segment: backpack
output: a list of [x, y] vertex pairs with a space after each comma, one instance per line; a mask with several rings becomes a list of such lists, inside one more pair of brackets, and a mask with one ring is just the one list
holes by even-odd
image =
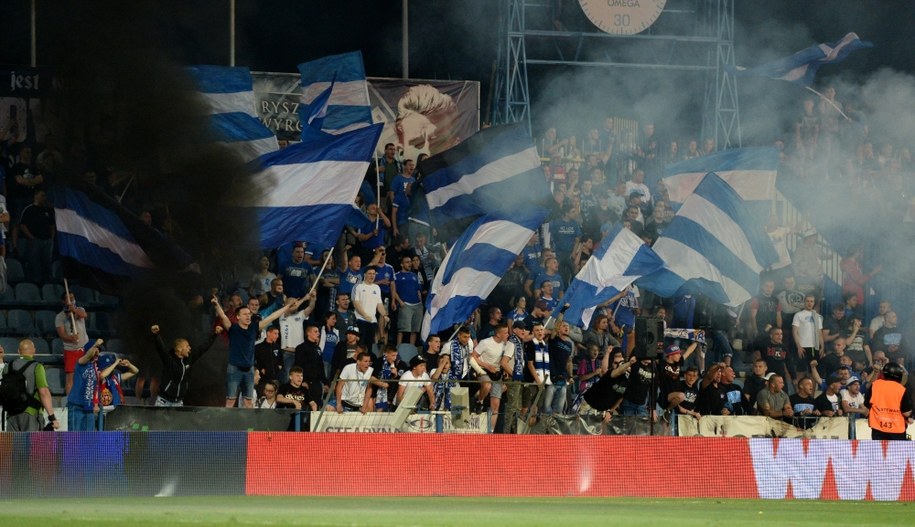
[[34, 361], [27, 361], [19, 368], [13, 368], [12, 362], [7, 371], [0, 380], [0, 404], [9, 416], [14, 416], [23, 413], [29, 407], [35, 405], [34, 398], [34, 391], [30, 394], [28, 390], [26, 376], [24, 372], [37, 363]]

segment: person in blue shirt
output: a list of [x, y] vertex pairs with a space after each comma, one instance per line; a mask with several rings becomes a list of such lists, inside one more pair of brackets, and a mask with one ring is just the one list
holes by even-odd
[[401, 259], [401, 271], [395, 274], [395, 283], [391, 311], [397, 313], [397, 324], [398, 332], [396, 340], [398, 345], [402, 343], [405, 335], [408, 341], [411, 345], [415, 345], [416, 337], [421, 328], [423, 312], [421, 298], [421, 286], [417, 275], [413, 270], [413, 258], [405, 254]]
[[403, 165], [403, 172], [393, 179], [391, 188], [388, 193], [388, 195], [392, 203], [392, 232], [394, 237], [404, 236], [408, 236], [408, 218], [410, 206], [412, 202], [412, 192], [415, 181], [413, 174], [415, 167], [415, 161], [411, 159], [406, 159]]

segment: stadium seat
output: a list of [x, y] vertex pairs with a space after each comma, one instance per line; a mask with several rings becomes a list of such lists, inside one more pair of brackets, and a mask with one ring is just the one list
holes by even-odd
[[63, 284], [64, 280], [64, 274], [62, 264], [60, 261], [53, 261], [51, 267], [51, 282], [58, 284]]
[[34, 315], [35, 325], [39, 334], [43, 336], [48, 336], [55, 337], [57, 333], [55, 322], [56, 316], [55, 312], [48, 310], [41, 310], [33, 313]]
[[36, 354], [41, 355], [45, 355], [50, 357], [51, 353], [50, 347], [46, 339], [42, 338], [32, 338], [36, 350]]
[[90, 334], [95, 334], [103, 338], [107, 338], [110, 336], [115, 334], [115, 322], [113, 318], [113, 314], [105, 312], [91, 312], [89, 314], [87, 328]]
[[7, 272], [7, 281], [10, 285], [25, 281], [24, 269], [21, 262], [14, 258], [6, 258]]
[[52, 305], [61, 305], [61, 299], [64, 293], [64, 287], [60, 284], [49, 284], [51, 283], [42, 285], [42, 298], [45, 304]]
[[51, 352], [55, 355], [63, 356], [64, 350], [63, 341], [59, 338], [54, 338], [51, 342]]
[[65, 394], [65, 379], [64, 370], [62, 367], [52, 366], [46, 366], [45, 368], [49, 389], [54, 396], [61, 396]]
[[13, 286], [7, 285], [1, 293], [0, 291], [0, 303], [4, 304], [9, 305], [15, 304], [15, 299]]
[[6, 333], [8, 329], [7, 324], [7, 320], [5, 312], [0, 311], [0, 334], [4, 334]]
[[31, 305], [42, 303], [41, 292], [36, 284], [25, 282], [16, 284], [14, 296], [15, 296], [17, 303]]
[[119, 339], [115, 338], [105, 342], [104, 346], [106, 352], [111, 353], [117, 354], [119, 356], [125, 356], [127, 353], [127, 347], [125, 339]]
[[89, 288], [77, 285], [71, 285], [69, 289], [71, 294], [75, 296], [77, 303], [83, 306], [92, 305], [96, 303], [96, 292]]
[[9, 330], [14, 334], [26, 336], [34, 334], [36, 330], [35, 325], [30, 312], [22, 309], [13, 309], [8, 311], [7, 316], [7, 322]]
[[403, 343], [397, 346], [398, 354], [399, 358], [406, 363], [409, 364], [409, 361], [418, 354], [417, 347], [408, 343]]
[[115, 296], [99, 293], [97, 296], [97, 301], [101, 306], [112, 307], [116, 307], [119, 303], [119, 298]]
[[19, 339], [14, 337], [0, 337], [0, 346], [2, 346], [4, 350], [5, 354], [12, 358], [18, 357], [18, 351]]

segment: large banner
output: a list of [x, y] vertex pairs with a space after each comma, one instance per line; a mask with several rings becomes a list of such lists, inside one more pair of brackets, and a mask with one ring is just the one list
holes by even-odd
[[50, 70], [25, 67], [0, 68], [0, 140], [9, 144], [32, 142], [44, 143], [48, 131], [43, 124], [42, 99], [49, 97], [53, 83], [53, 79]]
[[[369, 77], [367, 82], [374, 123], [385, 123], [377, 151], [381, 155], [385, 143], [393, 143], [402, 149], [404, 159], [415, 159], [419, 153], [435, 154], [442, 151], [479, 131], [480, 111], [480, 83], [475, 81], [452, 81], [374, 78]], [[258, 114], [264, 124], [274, 131], [281, 142], [299, 141], [302, 126], [298, 114], [302, 101], [299, 74], [287, 73], [252, 72]]]

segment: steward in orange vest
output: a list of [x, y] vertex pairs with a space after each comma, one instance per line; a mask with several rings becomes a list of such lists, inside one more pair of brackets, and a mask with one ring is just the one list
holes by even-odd
[[865, 401], [865, 405], [870, 408], [868, 419], [872, 432], [872, 440], [906, 440], [906, 427], [912, 422], [912, 400], [908, 388], [902, 384], [902, 378], [905, 372], [899, 364], [889, 363], [883, 369], [883, 379], [879, 379], [874, 382]]

